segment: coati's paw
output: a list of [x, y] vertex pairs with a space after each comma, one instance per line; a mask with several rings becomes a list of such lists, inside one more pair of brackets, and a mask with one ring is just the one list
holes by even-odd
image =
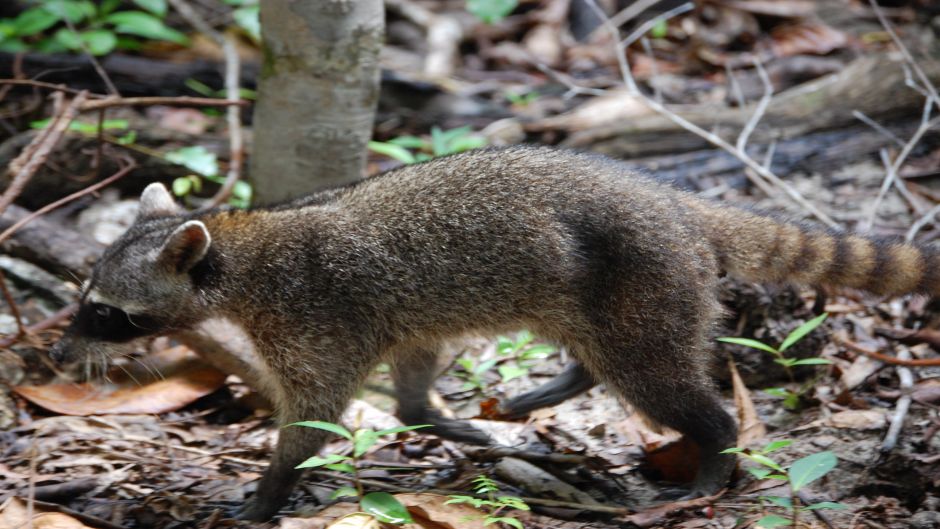
[[444, 439], [470, 444], [486, 446], [493, 444], [492, 440], [489, 435], [471, 425], [465, 421], [446, 418], [436, 410], [430, 409], [424, 409], [417, 413], [401, 413], [401, 420], [407, 425], [428, 424], [434, 425], [430, 428], [422, 429], [420, 431], [433, 434]]

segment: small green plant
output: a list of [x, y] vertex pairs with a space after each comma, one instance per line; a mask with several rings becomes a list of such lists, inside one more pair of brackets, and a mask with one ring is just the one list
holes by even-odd
[[507, 382], [513, 379], [525, 375], [536, 361], [546, 358], [558, 351], [554, 346], [547, 344], [531, 344], [535, 337], [530, 331], [525, 330], [518, 333], [514, 339], [506, 336], [498, 336], [496, 352], [501, 356], [510, 357], [515, 360], [514, 364], [504, 363], [497, 368], [503, 382]]
[[487, 385], [484, 379], [485, 374], [495, 367], [499, 360], [498, 358], [493, 358], [480, 362], [473, 358], [469, 357], [460, 357], [454, 361], [463, 369], [451, 371], [452, 375], [465, 381], [461, 389], [465, 391], [470, 390], [481, 392], [485, 390]]
[[798, 492], [808, 484], [828, 474], [837, 464], [837, 457], [830, 451], [818, 452], [795, 461], [786, 469], [768, 455], [793, 443], [789, 440], [781, 440], [770, 443], [760, 450], [741, 448], [726, 449], [721, 453], [736, 453], [760, 465], [756, 467], [746, 467], [747, 471], [758, 479], [772, 479], [786, 481], [790, 489], [790, 496], [763, 496], [759, 498], [761, 511], [765, 513], [768, 506], [784, 510], [789, 514], [789, 518], [774, 514], [766, 514], [754, 525], [767, 529], [789, 525], [797, 527], [800, 513], [820, 509], [844, 509], [845, 505], [834, 502], [822, 502], [801, 506]]
[[[774, 347], [758, 340], [738, 337], [720, 337], [717, 341], [745, 346], [772, 354], [775, 362], [783, 366], [792, 384], [796, 384], [793, 368], [802, 365], [822, 365], [831, 364], [829, 360], [817, 357], [799, 359], [787, 357], [784, 352], [815, 329], [828, 317], [828, 313], [824, 313], [804, 323], [788, 334], [779, 347]], [[798, 409], [803, 395], [811, 388], [812, 383], [801, 387], [795, 391], [785, 388], [769, 388], [765, 390], [769, 394], [784, 398], [783, 404], [786, 408], [792, 410]]]
[[36, 6], [26, 9], [14, 18], [0, 19], [0, 51], [13, 52], [36, 51], [50, 53], [86, 50], [93, 55], [105, 55], [117, 48], [134, 49], [141, 47], [137, 38], [171, 41], [186, 46], [189, 41], [183, 34], [167, 26], [163, 21], [167, 12], [167, 0], [132, 0], [140, 10], [123, 10], [121, 0], [104, 0], [97, 2], [86, 0], [44, 0], [31, 2]]
[[521, 498], [513, 496], [496, 495], [499, 491], [497, 484], [491, 479], [483, 474], [473, 480], [475, 485], [474, 490], [478, 497], [466, 495], [450, 495], [451, 500], [446, 500], [445, 504], [468, 504], [477, 509], [483, 510], [486, 514], [480, 518], [485, 526], [496, 524], [502, 524], [519, 529], [523, 529], [523, 524], [518, 519], [511, 516], [501, 516], [502, 512], [508, 509], [528, 511], [530, 507]]
[[[200, 146], [190, 146], [166, 153], [164, 157], [167, 161], [184, 166], [195, 173], [174, 180], [172, 184], [173, 193], [180, 197], [187, 197], [192, 193], [201, 191], [203, 184], [203, 179], [219, 184], [224, 183], [225, 177], [220, 175], [217, 159], [215, 154]], [[246, 181], [239, 180], [233, 189], [229, 202], [233, 207], [246, 208], [251, 204], [252, 188]]]
[[[103, 120], [100, 124], [75, 120], [70, 123], [67, 130], [90, 136], [95, 136], [102, 132], [107, 132], [127, 130], [129, 126], [128, 120], [118, 119]], [[109, 141], [113, 141], [121, 145], [128, 145], [133, 144], [136, 140], [136, 132], [132, 130], [122, 136], [115, 138], [109, 138]], [[49, 126], [52, 121], [50, 118], [31, 122], [30, 127], [34, 129], [43, 129]]]
[[287, 425], [291, 427], [302, 427], [319, 429], [336, 434], [352, 442], [353, 448], [351, 455], [331, 454], [324, 457], [313, 455], [295, 468], [324, 468], [348, 474], [354, 483], [354, 487], [341, 487], [333, 493], [332, 498], [345, 497], [355, 497], [359, 499], [360, 509], [380, 522], [394, 524], [414, 523], [406, 507], [393, 496], [385, 492], [365, 492], [360, 479], [358, 464], [364, 454], [376, 444], [381, 437], [432, 426], [428, 425], [404, 426], [376, 431], [368, 428], [358, 429], [353, 432], [340, 425], [322, 421], [302, 421]]
[[474, 134], [469, 126], [461, 127], [444, 131], [435, 125], [431, 130], [431, 135], [430, 139], [414, 136], [400, 136], [385, 142], [369, 141], [368, 148], [372, 151], [397, 160], [405, 164], [412, 164], [429, 160], [433, 158], [461, 152], [485, 146], [487, 142], [486, 138]]
[[224, 0], [226, 4], [236, 6], [232, 13], [233, 20], [254, 42], [260, 43], [260, 35], [261, 29], [259, 17], [260, 9], [259, 0]]
[[498, 22], [503, 19], [515, 10], [518, 5], [518, 0], [467, 0], [466, 5], [467, 11], [474, 15], [483, 22], [487, 24], [492, 24]]
[[541, 96], [537, 91], [531, 90], [533, 91], [522, 92], [508, 91], [504, 92], [504, 96], [512, 105], [520, 107], [525, 107], [536, 101]]

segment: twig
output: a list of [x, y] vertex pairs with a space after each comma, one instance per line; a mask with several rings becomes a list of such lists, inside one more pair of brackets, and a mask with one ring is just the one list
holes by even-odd
[[18, 167], [17, 161], [25, 154], [29, 157], [23, 165], [18, 170], [0, 199], [0, 214], [18, 197], [34, 174], [43, 163], [65, 132], [72, 121], [77, 117], [79, 108], [86, 99], [87, 94], [83, 92], [76, 96], [55, 119], [49, 127], [47, 134], [38, 134], [15, 161], [11, 163], [11, 167]]
[[[841, 230], [841, 226], [814, 205], [807, 200], [794, 188], [752, 158], [745, 152], [732, 145], [717, 135], [702, 128], [670, 110], [660, 103], [642, 93], [639, 89], [630, 69], [625, 50], [617, 44], [617, 56], [623, 82], [631, 94], [636, 95], [638, 100], [652, 110], [665, 117], [686, 130], [704, 139], [710, 143], [732, 155], [743, 163], [755, 173], [782, 190], [796, 203], [826, 225], [834, 229]], [[619, 40], [617, 29], [603, 11], [597, 4], [595, 0], [586, 0], [587, 3], [603, 21], [604, 25], [611, 34], [615, 43]], [[746, 175], [757, 185], [758, 179], [744, 171]]]
[[[232, 39], [215, 30], [184, 0], [168, 0], [174, 9], [197, 30], [216, 42], [224, 51], [226, 68], [225, 79], [226, 98], [230, 101], [239, 100], [239, 82], [240, 62], [237, 50]], [[227, 121], [229, 136], [230, 156], [227, 175], [221, 187], [202, 209], [207, 209], [215, 207], [225, 202], [231, 194], [241, 176], [244, 154], [241, 120], [241, 114], [238, 106], [229, 106], [227, 110]]]
[[[73, 89], [63, 85], [39, 81], [29, 79], [7, 78], [5, 79], [0, 79], [0, 85], [9, 85], [13, 86], [17, 85], [48, 89], [53, 91], [76, 95], [87, 91], [83, 90]], [[94, 99], [109, 97], [101, 94], [88, 93], [88, 97]]]
[[76, 199], [96, 191], [110, 184], [124, 176], [137, 166], [136, 162], [130, 158], [126, 158], [127, 165], [109, 177], [103, 180], [51, 203], [39, 209], [18, 221], [1, 233], [0, 234], [0, 243], [4, 242], [14, 233], [22, 227], [36, 218]]
[[222, 106], [229, 107], [246, 106], [250, 102], [239, 99], [224, 99], [182, 96], [176, 97], [150, 96], [134, 97], [115, 98], [111, 97], [89, 101], [82, 106], [80, 110], [85, 111], [98, 110], [104, 108], [116, 107], [161, 105], [174, 106]]
[[940, 358], [920, 359], [905, 359], [883, 354], [867, 348], [849, 340], [843, 339], [836, 340], [849, 349], [853, 351], [870, 357], [892, 365], [911, 366], [940, 366]]
[[589, 458], [581, 455], [552, 453], [543, 453], [521, 450], [509, 447], [493, 446], [495, 447], [465, 448], [463, 450], [467, 455], [477, 459], [486, 460], [496, 459], [504, 457], [513, 457], [529, 461], [540, 461], [564, 464], [585, 464]]
[[936, 88], [931, 82], [917, 62], [916, 62], [908, 49], [901, 40], [890, 23], [885, 16], [880, 6], [878, 5], [876, 0], [868, 0], [871, 6], [878, 19], [881, 24], [889, 34], [892, 40], [899, 49], [905, 61], [915, 73], [919, 79], [923, 88], [929, 95], [929, 100], [940, 108], [940, 97]]
[[75, 37], [82, 49], [84, 55], [88, 58], [96, 72], [105, 84], [110, 95], [120, 97], [120, 94], [110, 77], [95, 56], [90, 51], [84, 40], [80, 38], [78, 33], [73, 23], [68, 16], [61, 17], [68, 28]]
[[15, 301], [8, 287], [5, 275], [0, 271], [0, 289], [5, 300], [10, 309], [10, 311], [15, 320], [17, 327], [17, 332], [15, 336], [17, 339], [25, 334], [26, 329], [23, 323], [21, 314]]
[[854, 109], [851, 114], [857, 119], [888, 138], [898, 146], [902, 148], [904, 147], [905, 142], [892, 132], [862, 112]]
[[764, 89], [762, 96], [751, 116], [738, 136], [735, 146], [736, 149], [742, 152], [746, 152], [746, 148], [749, 138], [764, 115], [769, 104], [773, 96], [773, 86], [766, 71], [763, 67], [761, 62], [755, 57], [753, 63], [761, 81]]
[[[71, 317], [78, 310], [78, 305], [73, 303], [61, 309], [49, 317], [35, 324], [27, 326], [22, 334], [28, 336], [40, 331], [48, 329]], [[17, 342], [23, 335], [15, 336], [8, 336], [0, 339], [0, 349], [8, 347]]]
[[886, 149], [880, 149], [879, 154], [880, 158], [886, 170], [886, 174], [882, 184], [876, 197], [870, 208], [869, 212], [866, 216], [864, 221], [860, 225], [861, 231], [865, 232], [869, 231], [873, 227], [877, 211], [888, 191], [892, 186], [897, 176]]
[[[611, 24], [618, 27], [635, 18], [642, 13], [659, 2], [661, 0], [639, 0], [634, 2], [633, 2], [609, 19]], [[607, 18], [605, 14], [601, 18]]]
[[[910, 369], [903, 365], [898, 365], [896, 369], [900, 383], [899, 383], [901, 394], [896, 403], [896, 410], [880, 449], [882, 453], [890, 452], [896, 446], [900, 432], [912, 401], [913, 375]], [[898, 354], [898, 360], [911, 361], [911, 355], [907, 348], [903, 348]]]
[[660, 14], [646, 21], [633, 31], [627, 38], [623, 39], [620, 43], [621, 48], [624, 49], [628, 47], [641, 37], [647, 33], [657, 24], [691, 10], [695, 7], [692, 2], [687, 2]]

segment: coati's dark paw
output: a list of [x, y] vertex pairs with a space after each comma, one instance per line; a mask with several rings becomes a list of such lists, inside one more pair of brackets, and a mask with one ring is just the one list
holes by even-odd
[[436, 410], [426, 409], [418, 413], [401, 414], [401, 420], [407, 425], [428, 424], [434, 425], [429, 428], [419, 430], [446, 439], [469, 444], [487, 446], [494, 443], [489, 435], [465, 421], [446, 418]]
[[696, 498], [702, 495], [687, 487], [667, 487], [660, 490], [658, 494], [655, 497], [655, 501], [667, 502], [682, 501]]

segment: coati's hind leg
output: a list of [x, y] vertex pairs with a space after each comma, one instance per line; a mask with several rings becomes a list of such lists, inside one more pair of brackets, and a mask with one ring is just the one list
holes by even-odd
[[705, 370], [704, 363], [695, 359], [695, 355], [703, 353], [701, 341], [697, 336], [684, 338], [660, 329], [648, 329], [642, 340], [638, 342], [603, 343], [601, 352], [589, 351], [583, 358], [589, 369], [610, 390], [620, 394], [641, 413], [658, 424], [677, 430], [697, 444], [700, 450], [700, 465], [690, 493], [694, 496], [712, 495], [727, 484], [735, 465], [735, 457], [730, 454], [720, 454], [722, 450], [734, 446], [737, 435], [737, 428], [733, 419], [722, 407], [719, 396]]
[[492, 442], [487, 434], [464, 421], [446, 418], [429, 403], [429, 391], [438, 373], [438, 351], [427, 348], [413, 351], [403, 352], [398, 355], [393, 366], [393, 375], [399, 407], [398, 416], [407, 425], [430, 424], [434, 427], [420, 430], [448, 439], [471, 444], [488, 445]]
[[544, 384], [530, 391], [509, 400], [501, 406], [502, 413], [509, 418], [516, 418], [524, 416], [537, 409], [553, 406], [578, 395], [588, 390], [596, 385], [596, 381], [586, 368], [577, 361], [568, 366], [563, 372]]

